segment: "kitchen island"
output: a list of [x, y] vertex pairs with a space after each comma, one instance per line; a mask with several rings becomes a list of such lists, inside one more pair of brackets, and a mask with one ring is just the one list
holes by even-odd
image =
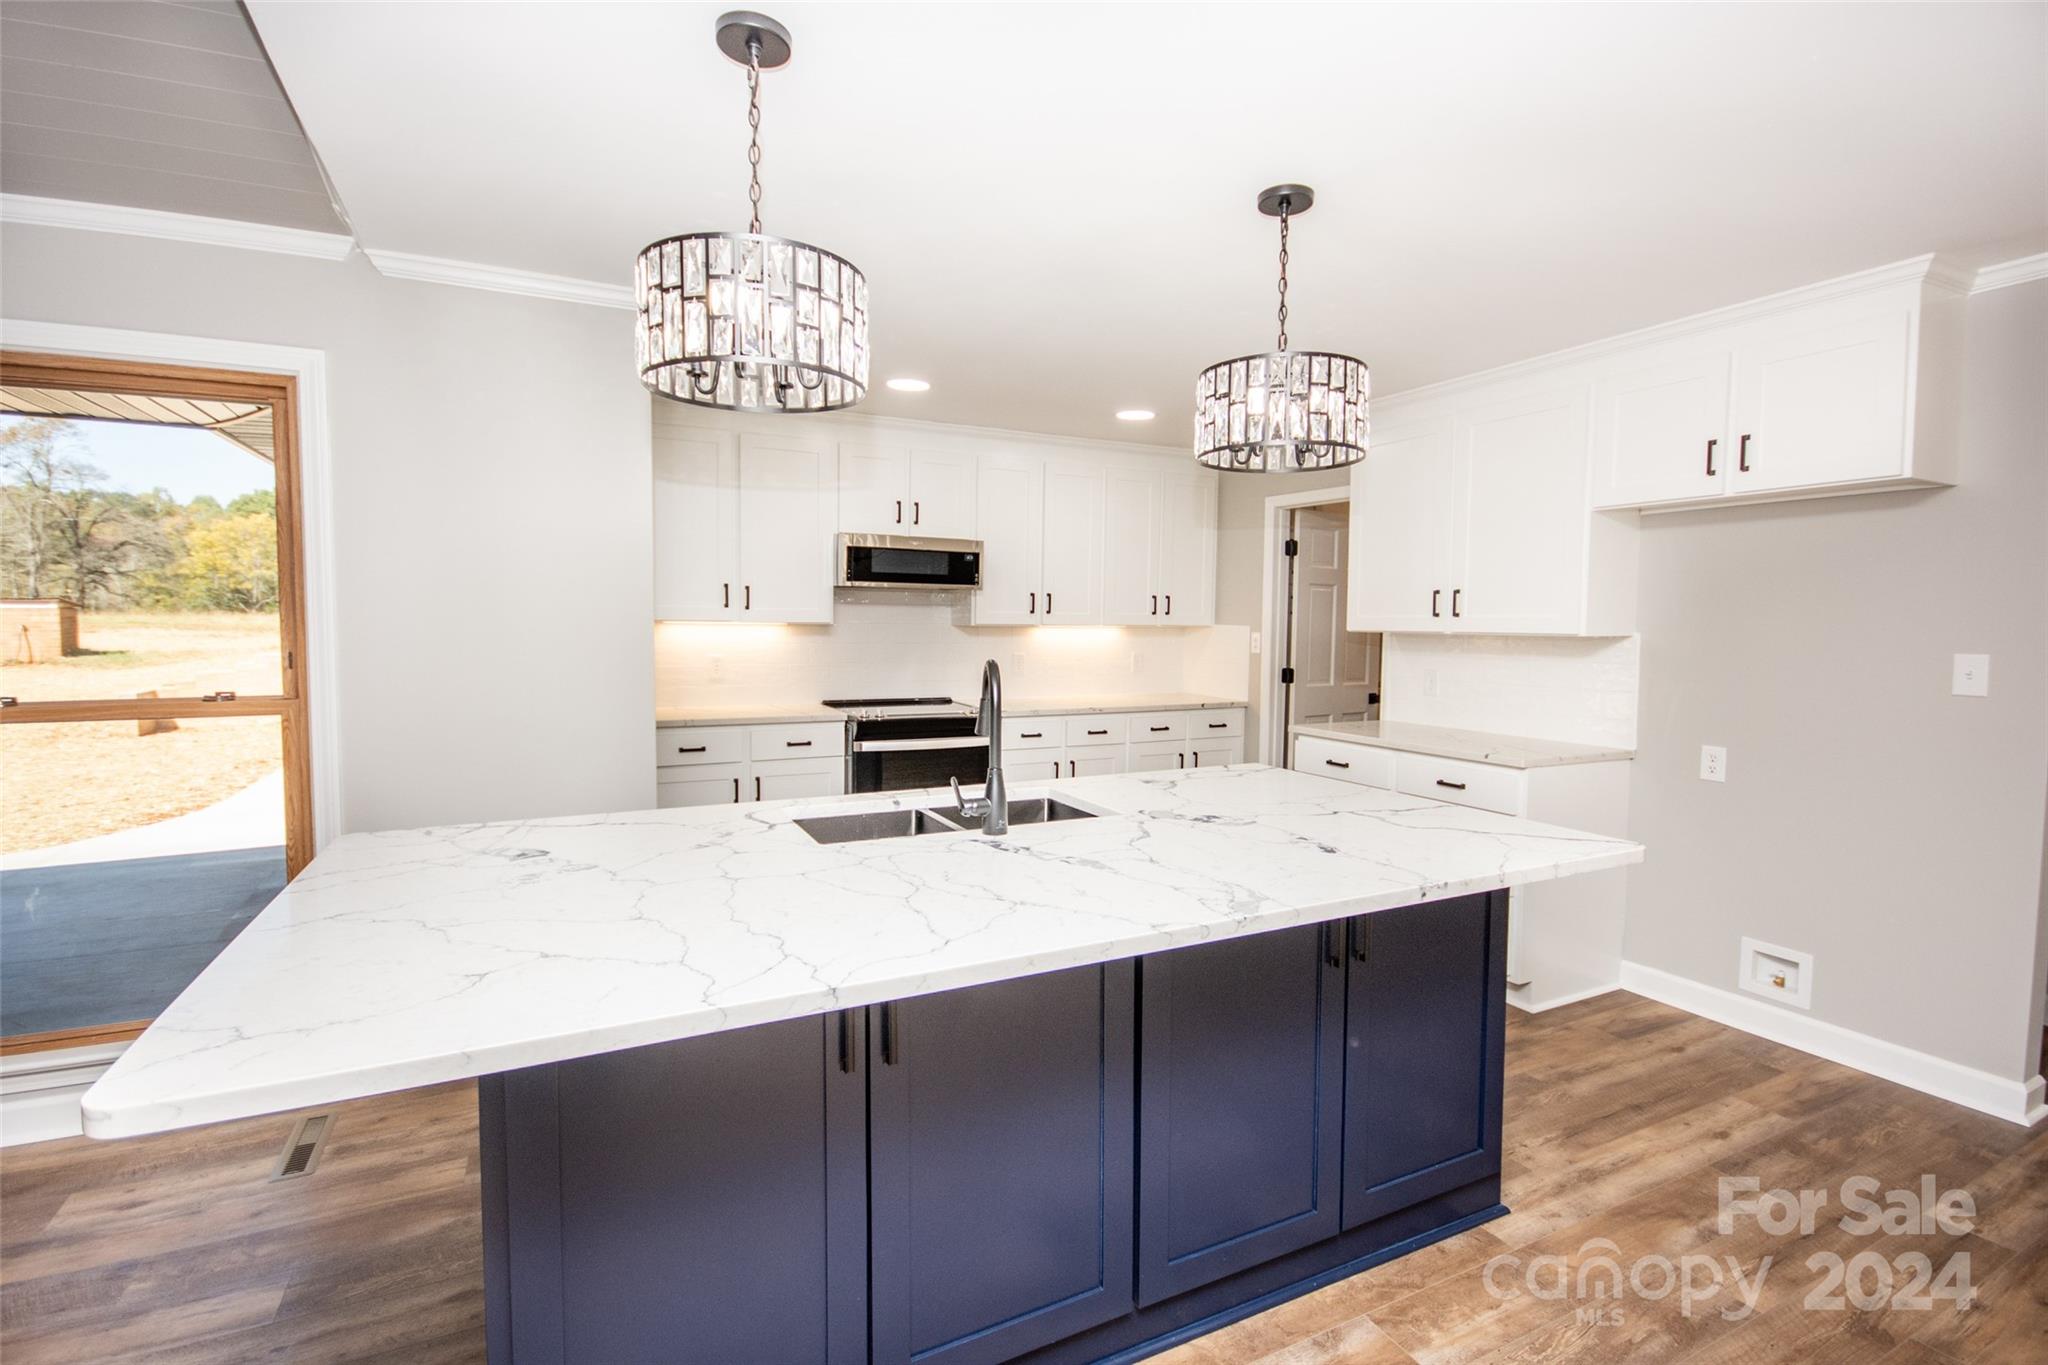
[[491, 1358], [501, 1361], [1071, 1361], [1137, 1356], [1498, 1214], [1505, 887], [1638, 861], [1638, 845], [1273, 768], [1241, 767], [1072, 780], [1051, 791], [1094, 817], [978, 832], [818, 844], [799, 818], [942, 804], [930, 793], [623, 814], [350, 836], [334, 843], [247, 929], [85, 1097], [87, 1131], [104, 1138], [264, 1113], [466, 1077], [480, 1077]]

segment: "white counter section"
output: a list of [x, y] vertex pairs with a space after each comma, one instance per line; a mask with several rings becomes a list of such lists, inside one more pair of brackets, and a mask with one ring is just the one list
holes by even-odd
[[1393, 721], [1363, 721], [1299, 724], [1290, 728], [1292, 733], [1379, 748], [1451, 758], [1521, 769], [1564, 765], [1632, 760], [1634, 750]]
[[325, 1103], [1634, 863], [1640, 845], [1260, 765], [1075, 779], [1048, 788], [1103, 818], [1017, 828], [999, 839], [964, 833], [820, 846], [792, 822], [802, 815], [936, 803], [932, 792], [768, 803], [351, 835], [333, 843], [232, 943], [84, 1096], [87, 1133], [120, 1137]]
[[[1246, 702], [1199, 694], [1169, 692], [1128, 694], [1082, 694], [1055, 698], [1023, 697], [1005, 700], [1004, 714], [1009, 717], [1230, 708], [1246, 706]], [[656, 727], [738, 724], [761, 724], [845, 719], [845, 713], [819, 704], [764, 705], [750, 706], [690, 706], [657, 708]], [[977, 704], [978, 694], [955, 696], [955, 700], [970, 706]]]

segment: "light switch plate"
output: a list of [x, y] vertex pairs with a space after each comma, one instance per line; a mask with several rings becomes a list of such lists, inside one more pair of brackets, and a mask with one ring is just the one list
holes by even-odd
[[1726, 781], [1727, 752], [1725, 747], [1703, 745], [1701, 749], [1700, 764], [1700, 778], [1707, 781], [1722, 782]]
[[1258, 655], [1262, 653], [1261, 644], [1261, 633], [1257, 631], [1253, 631], [1250, 636], [1250, 653], [1254, 655]]
[[1989, 654], [1955, 654], [1953, 658], [1952, 695], [1983, 697], [1988, 696], [1990, 660]]

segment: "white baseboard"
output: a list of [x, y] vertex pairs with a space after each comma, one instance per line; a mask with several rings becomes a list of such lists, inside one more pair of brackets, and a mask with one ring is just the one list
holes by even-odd
[[0, 1057], [0, 1148], [76, 1136], [83, 1132], [80, 1102], [82, 1095], [128, 1045], [124, 1042]]
[[1527, 1013], [1537, 1014], [1604, 995], [1622, 988], [1621, 982], [1607, 982], [1539, 1001], [1517, 998], [1517, 991], [1528, 991], [1528, 987], [1509, 987], [1507, 999], [1510, 1005]]
[[1714, 987], [1642, 964], [1623, 961], [1620, 986], [1625, 990], [1919, 1091], [2018, 1124], [2031, 1126], [2048, 1119], [2048, 1103], [2044, 1103], [2042, 1076], [2027, 1082], [2012, 1080], [1800, 1014], [1738, 992]]

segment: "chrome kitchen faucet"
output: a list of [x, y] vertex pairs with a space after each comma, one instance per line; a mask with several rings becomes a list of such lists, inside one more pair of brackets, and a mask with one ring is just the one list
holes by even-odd
[[982, 680], [982, 691], [975, 733], [988, 740], [989, 765], [982, 797], [970, 800], [962, 795], [958, 776], [951, 779], [953, 795], [962, 814], [968, 817], [982, 817], [984, 834], [997, 835], [1007, 832], [1009, 809], [1002, 765], [1002, 714], [1000, 669], [994, 658], [985, 662]]

